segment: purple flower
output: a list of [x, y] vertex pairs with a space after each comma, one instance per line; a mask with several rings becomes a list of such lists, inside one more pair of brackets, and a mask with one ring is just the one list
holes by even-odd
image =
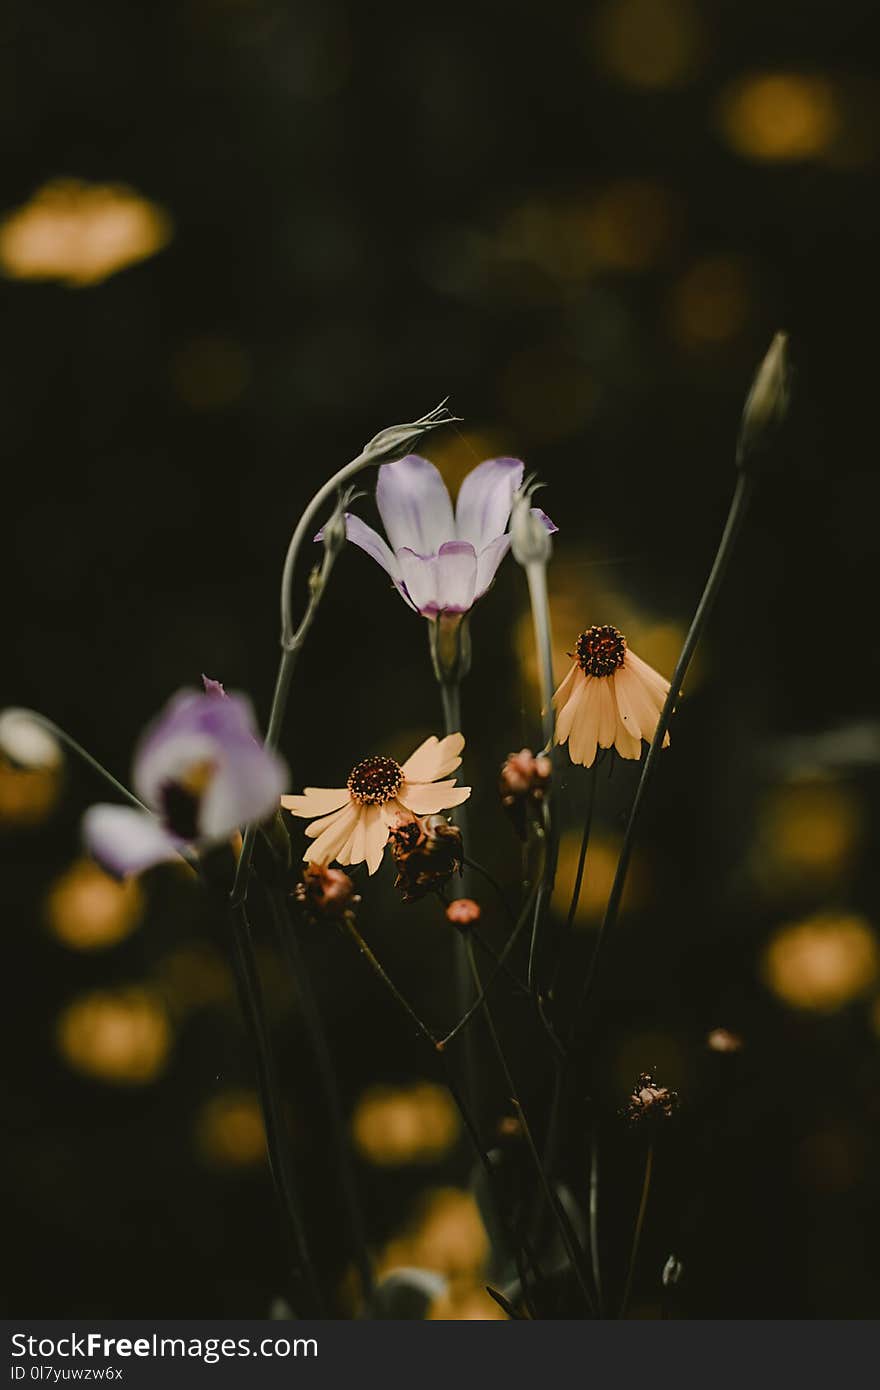
[[[385, 569], [406, 602], [418, 613], [433, 619], [443, 613], [466, 613], [489, 587], [511, 543], [506, 530], [514, 495], [521, 485], [525, 465], [514, 458], [487, 459], [470, 472], [460, 487], [455, 513], [442, 477], [434, 465], [415, 454], [379, 467], [376, 500], [388, 541], [353, 514], [346, 514], [346, 537], [367, 552]], [[533, 511], [551, 533], [558, 529], [537, 507]]]
[[84, 819], [84, 838], [91, 853], [105, 866], [119, 875], [138, 873], [159, 862], [171, 860], [188, 847], [198, 848], [228, 840], [242, 825], [269, 817], [278, 808], [288, 773], [280, 756], [260, 744], [251, 703], [245, 696], [183, 690], [176, 695], [142, 737], [134, 758], [133, 779], [136, 793], [150, 811], [102, 803], [90, 808]]

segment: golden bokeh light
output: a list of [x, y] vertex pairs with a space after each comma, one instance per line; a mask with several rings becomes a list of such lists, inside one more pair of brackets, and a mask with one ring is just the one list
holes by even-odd
[[229, 968], [217, 949], [208, 943], [193, 943], [179, 946], [160, 960], [157, 969], [157, 979], [168, 1007], [177, 1018], [198, 1009], [234, 1002], [235, 997], [233, 978]]
[[686, 82], [699, 70], [705, 49], [705, 33], [698, 7], [690, 0], [606, 0], [597, 13], [590, 30], [591, 47], [596, 57], [620, 81], [639, 88], [660, 89], [679, 86]]
[[401, 1232], [391, 1238], [379, 1255], [376, 1272], [378, 1279], [398, 1268], [414, 1267], [434, 1271], [446, 1277], [453, 1297], [478, 1287], [489, 1256], [489, 1243], [474, 1197], [469, 1192], [456, 1188], [429, 1189], [423, 1196], [414, 1215]]
[[680, 224], [679, 211], [669, 190], [654, 180], [628, 179], [616, 182], [597, 193], [587, 206], [584, 216], [583, 235], [593, 263], [604, 269], [634, 272], [645, 270], [659, 262], [674, 243]]
[[735, 338], [746, 328], [752, 315], [755, 297], [749, 265], [742, 257], [733, 255], [714, 255], [697, 260], [681, 277], [673, 289], [670, 310], [672, 335], [685, 346], [698, 348], [726, 343]]
[[[606, 836], [594, 828], [590, 840], [578, 905], [574, 921], [574, 926], [594, 926], [598, 924], [604, 912], [612, 884], [618, 859], [620, 839]], [[564, 832], [560, 840], [556, 892], [554, 896], [554, 908], [557, 913], [567, 913], [575, 878], [582, 832], [579, 827]], [[621, 904], [621, 915], [637, 907], [644, 899], [646, 891], [646, 873], [644, 860], [637, 852], [630, 867]]]
[[729, 87], [722, 96], [720, 111], [721, 129], [728, 143], [736, 153], [748, 159], [771, 162], [807, 160], [823, 155], [832, 147], [839, 130], [839, 115], [833, 87], [827, 79], [815, 74], [784, 73], [757, 73], [743, 77]]
[[158, 253], [171, 239], [171, 221], [166, 211], [131, 189], [121, 186], [94, 185], [78, 179], [61, 179], [50, 182], [37, 191], [27, 203], [7, 215], [0, 224], [0, 269], [7, 277], [30, 280], [57, 280], [71, 287], [83, 287], [97, 284], [125, 267]]
[[484, 1287], [473, 1287], [456, 1293], [446, 1292], [433, 1301], [427, 1314], [428, 1320], [508, 1320], [507, 1316], [499, 1305], [486, 1291]]
[[872, 990], [880, 975], [880, 951], [876, 937], [867, 921], [858, 915], [829, 914], [817, 915], [779, 929], [765, 948], [761, 964], [762, 977], [771, 991], [786, 1004], [799, 1009], [831, 1013]]
[[260, 1105], [256, 1094], [250, 1091], [234, 1091], [213, 1097], [202, 1107], [197, 1118], [196, 1130], [198, 1149], [207, 1163], [220, 1167], [240, 1167], [263, 1163], [266, 1158], [266, 1138]]
[[774, 789], [765, 796], [757, 814], [755, 840], [751, 855], [754, 877], [771, 893], [782, 892], [805, 880], [825, 883], [845, 877], [852, 865], [862, 839], [863, 826], [859, 799], [849, 787], [831, 781], [818, 780], [785, 785]]
[[552, 442], [578, 430], [592, 416], [597, 400], [597, 386], [580, 360], [551, 346], [529, 346], [513, 354], [502, 371], [499, 383], [499, 402], [508, 418], [534, 443]]
[[56, 768], [44, 768], [26, 769], [14, 765], [0, 754], [0, 827], [38, 825], [48, 817], [57, 803], [61, 785], [60, 771]]
[[352, 1120], [352, 1133], [355, 1146], [361, 1155], [377, 1166], [391, 1167], [411, 1163], [431, 1163], [446, 1154], [458, 1139], [459, 1125], [457, 1111], [447, 1091], [433, 1083], [422, 1082], [408, 1087], [375, 1086], [368, 1089], [357, 1103]]
[[139, 1085], [150, 1083], [162, 1075], [168, 1060], [173, 1039], [170, 1023], [159, 997], [141, 986], [108, 991], [97, 991], [76, 999], [64, 1009], [57, 1023], [57, 1041], [60, 1054], [71, 1067], [82, 1074], [109, 1083]]
[[92, 860], [82, 859], [70, 866], [50, 888], [46, 901], [46, 918], [51, 933], [66, 945], [76, 950], [99, 950], [113, 945], [125, 938], [140, 923], [143, 913], [143, 894], [138, 880], [133, 877], [121, 882], [109, 876]]

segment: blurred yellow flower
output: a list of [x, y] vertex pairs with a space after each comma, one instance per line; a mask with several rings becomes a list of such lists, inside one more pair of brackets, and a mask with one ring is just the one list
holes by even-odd
[[211, 1098], [201, 1109], [197, 1118], [197, 1143], [202, 1156], [211, 1164], [221, 1167], [245, 1166], [264, 1162], [266, 1158], [266, 1141], [261, 1109], [257, 1096], [252, 1091], [233, 1091]]
[[851, 866], [862, 837], [861, 805], [856, 794], [844, 785], [827, 780], [791, 783], [773, 789], [764, 798], [757, 815], [755, 840], [751, 855], [754, 876], [768, 892], [783, 892], [806, 879], [812, 882], [827, 882], [844, 876]]
[[422, 1081], [414, 1086], [397, 1088], [382, 1086], [371, 1087], [361, 1097], [354, 1111], [352, 1129], [355, 1147], [369, 1161], [379, 1166], [397, 1166], [409, 1163], [431, 1163], [453, 1147], [459, 1132], [458, 1114], [450, 1097], [442, 1087]]
[[633, 86], [649, 89], [659, 89], [681, 85], [698, 71], [705, 47], [704, 28], [698, 7], [690, 0], [604, 0], [593, 23], [592, 38], [597, 54], [614, 76]]
[[0, 223], [0, 270], [10, 278], [34, 280], [57, 280], [73, 288], [97, 284], [124, 267], [154, 255], [168, 243], [172, 233], [170, 217], [165, 210], [125, 186], [93, 185], [77, 179], [61, 179], [50, 182], [37, 191], [27, 203], [8, 214]]
[[50, 889], [46, 901], [47, 922], [52, 933], [66, 945], [74, 949], [89, 951], [111, 946], [126, 937], [140, 922], [143, 910], [143, 894], [138, 880], [133, 878], [121, 882], [108, 875], [93, 860], [81, 859], [66, 870]]
[[856, 915], [829, 914], [817, 915], [779, 929], [764, 950], [761, 969], [765, 983], [784, 1003], [799, 1009], [832, 1012], [870, 991], [880, 976], [880, 950], [876, 936], [865, 919]]
[[25, 769], [15, 766], [0, 754], [0, 826], [33, 825], [38, 824], [47, 818], [57, 801], [61, 785], [61, 776], [58, 768], [41, 768]]
[[76, 999], [64, 1009], [57, 1023], [57, 1043], [62, 1056], [76, 1071], [105, 1082], [138, 1085], [154, 1081], [164, 1070], [170, 1051], [172, 1036], [169, 1020], [160, 1000], [144, 987], [132, 987], [110, 991], [97, 991]]
[[838, 132], [840, 119], [833, 89], [828, 80], [818, 75], [789, 72], [751, 73], [732, 84], [722, 96], [720, 111], [721, 126], [726, 139], [735, 152], [749, 159], [765, 161], [799, 161], [822, 155], [828, 151]]
[[433, 1188], [424, 1193], [414, 1216], [401, 1231], [390, 1239], [378, 1257], [376, 1272], [378, 1279], [397, 1268], [414, 1267], [435, 1271], [447, 1279], [452, 1297], [479, 1286], [489, 1255], [488, 1239], [474, 1198], [469, 1192], [456, 1188]]

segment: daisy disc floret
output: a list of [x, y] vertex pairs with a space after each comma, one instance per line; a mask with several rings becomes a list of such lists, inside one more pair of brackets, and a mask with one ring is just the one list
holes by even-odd
[[588, 767], [592, 766], [598, 750], [613, 747], [622, 758], [639, 759], [643, 740], [651, 742], [669, 689], [669, 683], [631, 650], [624, 635], [616, 628], [608, 624], [591, 626], [580, 633], [575, 644], [574, 663], [553, 697], [556, 714], [555, 742], [567, 745], [572, 762]]
[[303, 856], [306, 863], [329, 865], [333, 861], [349, 866], [366, 862], [370, 874], [376, 873], [393, 828], [462, 804], [470, 795], [470, 787], [458, 787], [450, 776], [460, 765], [464, 739], [459, 732], [438, 740], [434, 735], [425, 740], [402, 765], [385, 755], [373, 755], [358, 762], [350, 773], [345, 786], [339, 789], [307, 787], [301, 795], [282, 795], [281, 805], [295, 816], [311, 819], [305, 834], [311, 842]]
[[[385, 569], [407, 605], [432, 621], [445, 614], [466, 614], [490, 586], [512, 540], [507, 528], [513, 502], [523, 480], [524, 466], [520, 460], [504, 457], [485, 460], [469, 473], [460, 487], [455, 509], [438, 469], [426, 459], [414, 454], [380, 466], [375, 497], [388, 541], [353, 513], [345, 514], [346, 537], [366, 552]], [[530, 513], [549, 533], [558, 530], [552, 521], [537, 507]]]

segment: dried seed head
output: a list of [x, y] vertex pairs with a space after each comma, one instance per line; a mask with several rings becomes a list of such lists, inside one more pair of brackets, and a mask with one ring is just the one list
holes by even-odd
[[347, 786], [354, 799], [362, 805], [382, 805], [393, 799], [400, 790], [403, 782], [403, 772], [399, 764], [392, 759], [381, 755], [376, 755], [363, 760], [356, 765], [348, 777]]
[[644, 1072], [639, 1075], [622, 1113], [631, 1126], [641, 1128], [647, 1125], [655, 1125], [671, 1118], [679, 1104], [679, 1098], [677, 1093], [664, 1086], [659, 1085], [651, 1072]]
[[458, 898], [449, 903], [446, 909], [446, 916], [448, 921], [460, 929], [465, 930], [480, 920], [481, 912], [479, 905], [471, 898]]
[[602, 625], [589, 627], [579, 635], [576, 645], [576, 655], [578, 663], [585, 675], [596, 677], [607, 677], [623, 666], [626, 653], [626, 639], [620, 631], [611, 625]]
[[360, 901], [351, 878], [344, 871], [320, 865], [308, 864], [303, 867], [302, 878], [294, 890], [294, 894], [308, 919], [314, 922], [321, 920], [339, 920], [355, 910]]
[[390, 836], [390, 848], [398, 870], [395, 886], [401, 890], [404, 902], [412, 902], [442, 887], [462, 866], [462, 831], [439, 814], [404, 822], [392, 829]]

